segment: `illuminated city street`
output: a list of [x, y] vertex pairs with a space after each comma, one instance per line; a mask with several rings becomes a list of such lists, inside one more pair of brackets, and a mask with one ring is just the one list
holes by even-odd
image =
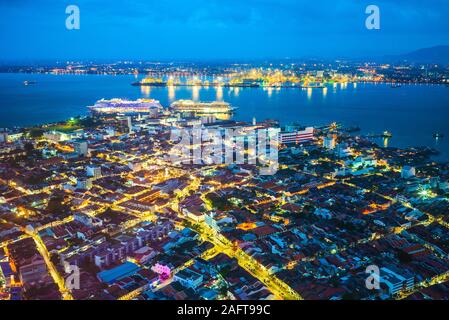
[[[72, 4], [43, 1], [0, 1], [1, 34], [0, 67], [0, 301], [126, 301], [134, 306], [120, 309], [128, 315], [140, 301], [146, 313], [185, 319], [281, 318], [280, 311], [305, 314], [309, 301], [329, 301], [331, 308], [311, 305], [314, 313], [330, 309], [332, 317], [347, 316], [351, 301], [370, 301], [366, 307], [379, 312], [378, 302], [449, 300], [449, 24], [449, 5], [444, 1], [381, 1], [369, 4], [360, 1], [246, 0], [96, 1], [80, 0]], [[64, 316], [50, 306], [46, 312]]]

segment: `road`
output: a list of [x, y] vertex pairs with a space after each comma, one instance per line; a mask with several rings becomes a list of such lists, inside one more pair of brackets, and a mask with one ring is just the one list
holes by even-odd
[[253, 276], [264, 284], [278, 299], [295, 300], [303, 300], [303, 298], [294, 290], [284, 282], [278, 278], [264, 266], [255, 259], [243, 251], [240, 247], [236, 246], [229, 240], [221, 234], [217, 232], [204, 223], [198, 223], [193, 221], [189, 221], [194, 225], [193, 229], [200, 234], [202, 238], [212, 243], [218, 251], [227, 255], [231, 258], [235, 258], [240, 266]]
[[61, 276], [51, 260], [49, 253], [39, 234], [34, 231], [26, 230], [25, 231], [28, 235], [33, 238], [37, 249], [43, 258], [46, 264], [48, 270], [54, 281], [57, 285], [62, 296], [64, 300], [73, 300], [73, 298], [70, 291], [66, 288], [65, 283], [65, 279]]

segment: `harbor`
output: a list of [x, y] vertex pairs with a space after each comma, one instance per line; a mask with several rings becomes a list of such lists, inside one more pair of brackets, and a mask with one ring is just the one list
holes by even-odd
[[[392, 147], [429, 146], [441, 152], [437, 159], [449, 160], [449, 143], [447, 125], [449, 98], [446, 87], [438, 85], [403, 85], [401, 89], [392, 90], [389, 84], [374, 84], [368, 83], [327, 85], [326, 89], [291, 90], [287, 88], [257, 88], [180, 86], [138, 87], [129, 85], [137, 78], [131, 75], [116, 76], [78, 75], [12, 74], [0, 74], [0, 94], [4, 107], [0, 109], [0, 127], [28, 126], [50, 121], [54, 122], [77, 116], [82, 116], [90, 112], [86, 107], [103, 98], [109, 100], [118, 97], [125, 100], [150, 99], [158, 100], [165, 109], [177, 100], [191, 100], [196, 102], [225, 101], [233, 107], [232, 114], [226, 116], [239, 121], [250, 121], [254, 117], [261, 120], [276, 117], [283, 125], [294, 122], [307, 123], [318, 126], [335, 122], [343, 124], [346, 129], [358, 135], [379, 134], [386, 130], [394, 134], [387, 144]], [[23, 86], [25, 80], [37, 82], [37, 85]], [[213, 82], [213, 77], [202, 79]], [[29, 97], [34, 94], [32, 104]], [[438, 137], [434, 137], [434, 133], [439, 133]]]

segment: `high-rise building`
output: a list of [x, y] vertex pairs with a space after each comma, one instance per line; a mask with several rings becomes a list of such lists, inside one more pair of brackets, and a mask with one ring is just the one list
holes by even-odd
[[129, 115], [127, 118], [127, 123], [130, 135], [131, 134], [133, 133], [132, 123], [132, 119]]
[[87, 156], [88, 154], [88, 145], [86, 141], [76, 141], [74, 144], [75, 153], [79, 156]]
[[323, 147], [327, 149], [332, 150], [336, 147], [336, 136], [334, 135], [329, 135], [325, 137], [324, 136], [323, 143]]
[[0, 131], [0, 143], [5, 142], [7, 142], [8, 138], [8, 133], [5, 131]]

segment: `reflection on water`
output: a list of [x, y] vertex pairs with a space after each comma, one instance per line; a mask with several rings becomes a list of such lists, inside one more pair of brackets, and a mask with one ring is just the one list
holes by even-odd
[[357, 87], [357, 83], [355, 81], [353, 84], [354, 89], [358, 88]]
[[172, 102], [176, 99], [175, 92], [175, 86], [171, 85], [172, 86], [168, 86], [168, 97], [170, 102]]
[[148, 98], [150, 95], [150, 86], [141, 86], [140, 89], [141, 87], [141, 92], [144, 97]]
[[216, 90], [216, 100], [221, 101], [223, 100], [223, 88], [220, 86], [218, 86]]
[[[336, 83], [329, 86], [326, 99], [322, 98], [321, 89], [312, 89], [313, 93], [305, 89], [282, 89], [270, 98], [275, 88], [248, 89], [223, 87], [223, 100], [238, 108], [232, 118], [241, 121], [250, 121], [255, 114], [262, 119], [270, 118], [279, 120], [283, 124], [299, 121], [303, 125], [320, 126], [336, 121], [346, 126], [359, 126], [363, 131], [378, 133], [387, 130], [395, 133], [395, 137], [387, 142], [389, 147], [424, 146], [436, 147], [441, 153], [437, 160], [449, 160], [449, 133], [447, 123], [449, 115], [449, 101], [448, 88], [443, 86], [421, 85], [403, 85], [401, 89], [392, 90], [391, 85], [378, 83], [357, 84], [357, 90], [352, 89], [355, 84], [349, 84], [350, 90], [340, 90], [340, 85]], [[216, 88], [171, 87], [136, 87], [131, 85], [135, 80], [135, 76], [89, 76], [67, 75], [61, 76], [33, 74], [0, 74], [0, 96], [2, 103], [0, 110], [0, 127], [41, 123], [64, 120], [74, 116], [87, 114], [87, 107], [102, 98], [109, 99], [116, 97], [131, 99], [148, 98], [159, 100], [163, 106], [168, 106], [176, 99], [192, 99], [193, 94], [197, 100], [212, 101], [217, 97]], [[22, 86], [25, 80], [37, 81], [37, 86]], [[443, 132], [446, 137], [437, 140], [432, 136], [436, 132]], [[319, 95], [320, 99], [310, 99], [310, 94]], [[28, 98], [33, 95], [33, 104]], [[378, 144], [382, 145], [384, 141], [380, 139]]]
[[440, 143], [440, 138], [438, 137], [433, 138], [435, 139], [435, 145], [434, 145], [436, 149], [439, 145]]
[[389, 138], [387, 137], [386, 136], [383, 140], [383, 146], [386, 148], [388, 148], [389, 144]]
[[[185, 99], [182, 93], [191, 91], [191, 99], [194, 101], [200, 101], [204, 100], [204, 96], [208, 96], [207, 101], [211, 101], [215, 99], [217, 101], [224, 101], [231, 97], [238, 98], [242, 92], [242, 89], [238, 87], [228, 88], [222, 86], [210, 87], [206, 86], [204, 87], [196, 85], [189, 87], [178, 87], [175, 85], [167, 85], [166, 89], [154, 88], [150, 86], [141, 86], [140, 90], [143, 97], [148, 98], [153, 95], [151, 98], [158, 99], [159, 94], [162, 90], [166, 90], [166, 94], [167, 100], [171, 103], [178, 99]], [[329, 87], [325, 87], [321, 89], [308, 88], [304, 88], [302, 92], [306, 93], [307, 100], [312, 100], [313, 91], [317, 91], [322, 90], [322, 95], [324, 99], [328, 96]], [[274, 92], [282, 92], [282, 87], [265, 87], [261, 89], [266, 92], [268, 97], [271, 98]], [[206, 93], [208, 91], [215, 91], [215, 96], [210, 97], [210, 94]], [[333, 83], [334, 93], [336, 92], [336, 88], [338, 88], [338, 83]], [[346, 88], [348, 84], [341, 83], [342, 88]], [[223, 98], [225, 94], [227, 98]]]
[[195, 86], [192, 87], [192, 100], [197, 101], [199, 100], [199, 93], [200, 87], [195, 85]]
[[312, 96], [312, 92], [314, 90], [311, 88], [307, 88], [307, 96], [308, 100], [311, 100]]

